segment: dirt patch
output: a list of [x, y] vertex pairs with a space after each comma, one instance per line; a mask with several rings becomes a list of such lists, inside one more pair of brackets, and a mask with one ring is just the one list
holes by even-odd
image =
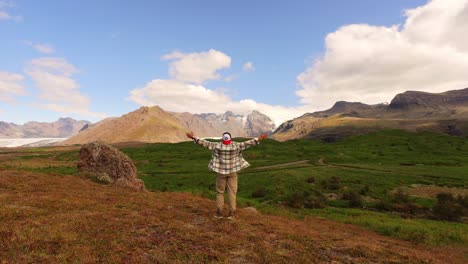
[[454, 195], [468, 195], [468, 188], [445, 187], [441, 186], [425, 185], [421, 185], [423, 186], [416, 186], [407, 189], [409, 195], [424, 197], [436, 198], [437, 194], [442, 193], [450, 193]]
[[63, 161], [53, 160], [45, 158], [31, 158], [33, 159], [23, 160], [10, 160], [2, 162], [2, 164], [9, 166], [16, 167], [22, 167], [37, 168], [58, 167], [72, 167], [76, 165], [75, 162], [69, 161]]

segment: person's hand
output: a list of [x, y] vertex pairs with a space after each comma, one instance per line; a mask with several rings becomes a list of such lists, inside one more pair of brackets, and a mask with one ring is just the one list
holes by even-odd
[[269, 136], [265, 133], [263, 133], [258, 137], [258, 141], [260, 141], [265, 139]]
[[192, 131], [188, 133], [186, 133], [186, 136], [191, 139], [194, 139], [195, 137], [194, 133]]

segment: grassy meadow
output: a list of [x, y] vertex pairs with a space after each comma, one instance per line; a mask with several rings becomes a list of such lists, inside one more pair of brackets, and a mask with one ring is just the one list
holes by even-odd
[[[316, 140], [294, 140], [282, 142], [267, 139], [258, 146], [243, 151], [244, 158], [252, 165], [239, 174], [238, 202], [240, 206], [253, 206], [265, 213], [295, 218], [320, 217], [357, 225], [390, 236], [418, 243], [434, 245], [468, 245], [468, 225], [465, 218], [461, 217], [454, 221], [439, 220], [434, 213], [438, 202], [434, 193], [420, 191], [443, 186], [447, 192], [468, 197], [468, 138], [429, 133], [411, 133], [394, 130], [388, 130], [349, 138], [333, 143], [326, 143]], [[215, 173], [209, 171], [207, 166], [211, 156], [210, 151], [189, 141], [175, 144], [146, 144], [135, 146], [119, 147], [137, 164], [139, 176], [149, 190], [160, 192], [188, 192], [214, 199], [215, 195]], [[76, 174], [75, 162], [78, 158], [78, 149], [44, 148], [32, 148], [12, 152], [8, 157], [0, 160], [0, 168], [16, 169], [38, 172], [64, 174]], [[454, 210], [466, 210], [466, 200], [460, 199]]]

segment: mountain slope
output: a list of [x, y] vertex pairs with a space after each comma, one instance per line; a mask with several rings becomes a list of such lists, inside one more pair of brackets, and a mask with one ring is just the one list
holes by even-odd
[[333, 141], [346, 136], [365, 133], [382, 129], [402, 129], [410, 131], [428, 131], [445, 133], [453, 135], [468, 135], [468, 88], [460, 90], [455, 90], [437, 94], [431, 93], [410, 91], [396, 95], [389, 105], [384, 104], [368, 105], [360, 103], [339, 101], [329, 110], [310, 113], [281, 124], [273, 134], [273, 138], [280, 140], [287, 140], [297, 138], [318, 138]]
[[12, 123], [0, 122], [0, 138], [64, 138], [72, 136], [78, 132], [82, 128], [86, 125], [90, 123], [89, 121], [78, 121], [71, 118], [61, 118], [56, 121], [51, 123], [43, 122], [36, 122], [34, 121], [28, 122], [23, 125], [17, 125]]
[[217, 130], [210, 122], [199, 115], [192, 114], [187, 112], [179, 113], [171, 112], [171, 116], [172, 115], [182, 124], [187, 128], [187, 131], [193, 131], [196, 136], [202, 137], [206, 137], [218, 135]]
[[250, 136], [257, 136], [261, 134], [261, 133], [265, 133], [270, 134], [276, 126], [275, 125], [273, 121], [267, 116], [255, 110], [253, 111], [247, 115], [246, 120], [244, 125], [244, 129], [247, 131], [247, 135]]
[[416, 107], [437, 108], [445, 107], [450, 106], [454, 107], [459, 106], [466, 106], [466, 102], [468, 102], [468, 88], [465, 89], [448, 91], [441, 93], [432, 93], [416, 91], [409, 91], [396, 95], [394, 99], [390, 102], [390, 108], [412, 108]]
[[176, 113], [171, 113], [183, 123], [189, 130], [194, 131], [195, 134], [201, 137], [206, 137], [221, 136], [222, 133], [228, 131], [235, 137], [256, 137], [262, 133], [266, 133], [270, 134], [275, 127], [273, 121], [267, 116], [257, 111], [253, 111], [245, 115], [235, 114], [228, 110], [225, 114], [220, 115], [212, 113], [204, 114]]
[[142, 107], [119, 118], [111, 118], [104, 120], [89, 128], [82, 131], [73, 137], [61, 143], [65, 145], [74, 144], [84, 144], [93, 141], [99, 140], [111, 143], [136, 141], [145, 142], [178, 142], [186, 140], [185, 134], [187, 130], [174, 116], [166, 112], [157, 106], [152, 107]]
[[12, 123], [8, 123], [6, 122], [0, 121], [0, 138], [19, 138], [23, 136], [23, 134], [20, 126]]
[[0, 228], [0, 259], [9, 263], [43, 262], [48, 263], [72, 262], [78, 259], [82, 262], [135, 263], [175, 262], [180, 263], [218, 262], [239, 263], [413, 263], [466, 263], [463, 249], [454, 247], [435, 247], [421, 246], [379, 235], [355, 226], [337, 223], [319, 218], [309, 217], [304, 220], [295, 220], [272, 216], [251, 214], [248, 210], [240, 209], [238, 221], [213, 220], [214, 201], [184, 193], [136, 192], [126, 189], [98, 184], [77, 176], [64, 176], [15, 171], [0, 171], [0, 187], [3, 191], [0, 197], [0, 214], [2, 221]]
[[206, 137], [221, 136], [222, 132], [229, 131], [235, 137], [253, 137], [265, 132], [271, 133], [274, 125], [270, 118], [256, 111], [254, 111], [245, 116], [227, 112], [222, 115], [212, 114], [199, 114], [167, 112], [157, 106], [152, 107], [144, 107], [118, 118], [111, 118], [105, 119], [95, 124], [90, 124], [86, 126], [75, 136], [61, 143], [65, 145], [76, 144], [82, 144], [98, 140], [104, 141], [110, 143], [137, 141], [140, 142], [179, 142], [188, 140], [185, 135], [186, 132], [193, 131], [198, 137]]

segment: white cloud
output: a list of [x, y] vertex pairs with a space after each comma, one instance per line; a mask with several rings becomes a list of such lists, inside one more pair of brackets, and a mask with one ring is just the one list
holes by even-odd
[[11, 103], [15, 102], [14, 96], [23, 95], [25, 94], [24, 85], [23, 87], [22, 81], [25, 80], [23, 76], [19, 74], [1, 71], [0, 72], [0, 101]]
[[79, 85], [72, 77], [73, 74], [77, 73], [77, 69], [64, 58], [48, 57], [39, 58], [31, 60], [25, 71], [32, 79], [39, 90], [39, 102], [36, 106], [58, 112], [70, 114], [75, 114], [92, 117], [101, 118], [107, 117], [105, 114], [92, 112], [88, 109], [90, 101], [88, 97], [82, 94], [79, 90]]
[[5, 8], [11, 8], [16, 6], [12, 1], [2, 0], [0, 0], [0, 9]]
[[49, 54], [55, 53], [55, 49], [50, 45], [42, 43], [36, 43], [29, 41], [24, 41], [23, 43], [26, 45], [30, 46], [40, 53]]
[[[0, 10], [0, 20], [7, 20], [22, 21], [22, 17], [20, 16], [11, 15], [11, 14], [3, 10]], [[13, 2], [9, 1], [4, 1], [0, 0], [0, 9], [3, 9], [16, 7], [16, 6]]]
[[[302, 114], [306, 111], [304, 107], [291, 107], [275, 106], [259, 103], [253, 100], [249, 99], [238, 101], [233, 101], [222, 89], [216, 90], [212, 90], [202, 86], [203, 82], [210, 79], [215, 79], [219, 78], [217, 71], [224, 68], [230, 67], [231, 59], [228, 55], [212, 49], [206, 52], [202, 52], [186, 54], [179, 52], [173, 52], [162, 57], [163, 60], [173, 60], [170, 64], [170, 76], [174, 78], [170, 80], [154, 79], [141, 88], [137, 88], [132, 90], [128, 99], [142, 106], [151, 106], [158, 105], [168, 111], [198, 113], [223, 113], [227, 111], [232, 111], [236, 113], [246, 113], [253, 110], [257, 110], [269, 116], [278, 125], [287, 120]], [[225, 81], [230, 81], [238, 76], [232, 75], [225, 78]], [[253, 69], [251, 62], [247, 67]]]
[[0, 11], [0, 20], [7, 20], [22, 21], [22, 16], [17, 16], [11, 15], [8, 13], [4, 11]]
[[238, 101], [234, 101], [221, 91], [214, 91], [206, 88], [200, 85], [194, 85], [175, 80], [163, 80], [157, 79], [151, 81], [142, 88], [138, 88], [131, 91], [128, 99], [142, 106], [151, 106], [158, 105], [168, 111], [198, 113], [223, 113], [229, 110], [238, 113], [245, 113], [253, 110], [257, 110], [272, 118], [276, 125], [280, 125], [282, 122], [302, 114], [308, 110], [304, 107], [291, 107], [275, 106], [259, 103], [249, 99]]
[[[468, 87], [468, 33], [468, 0], [453, 0], [449, 2], [441, 0], [434, 0], [423, 6], [406, 12], [407, 20], [402, 26], [396, 25], [389, 27], [360, 24], [347, 25], [326, 36], [326, 52], [301, 74], [297, 78], [300, 89], [295, 93], [300, 97], [300, 105], [296, 107], [287, 107], [260, 103], [250, 99], [235, 101], [221, 91], [211, 90], [201, 85], [205, 80], [212, 79], [220, 67], [209, 67], [205, 60], [197, 59], [200, 54], [206, 54], [210, 52], [186, 54], [175, 52], [164, 56], [162, 60], [175, 60], [170, 65], [170, 74], [173, 80], [153, 80], [143, 87], [132, 90], [129, 99], [141, 105], [158, 105], [169, 111], [199, 113], [210, 112], [221, 113], [228, 110], [241, 113], [252, 110], [257, 110], [268, 115], [274, 120], [276, 125], [305, 113], [330, 108], [336, 101], [343, 100], [371, 103], [389, 102], [397, 93], [409, 90], [418, 90], [437, 92]], [[254, 69], [253, 65], [245, 63], [243, 69]], [[223, 54], [230, 61], [223, 66], [229, 67], [231, 58]], [[193, 68], [204, 74], [193, 74]]]
[[46, 44], [36, 43], [38, 44], [32, 44], [32, 47], [37, 51], [41, 53], [49, 54], [54, 53], [55, 53], [55, 49], [51, 46]]
[[300, 88], [296, 93], [301, 97], [301, 102], [317, 109], [329, 108], [335, 101], [342, 100], [370, 103], [388, 102], [397, 93], [409, 90], [419, 90], [433, 92], [437, 92], [468, 87], [468, 35], [468, 0], [434, 0], [421, 7], [406, 11], [407, 20], [403, 26], [381, 27], [364, 24], [356, 24], [344, 26], [326, 37], [326, 50], [324, 55], [316, 60], [313, 64], [297, 77]]
[[231, 82], [235, 80], [239, 77], [237, 74], [233, 74], [231, 75], [230, 75], [224, 78], [224, 81], [227, 82]]
[[163, 56], [161, 60], [167, 60], [171, 61], [169, 67], [169, 74], [173, 79], [184, 82], [197, 84], [201, 84], [208, 80], [219, 79], [220, 75], [216, 71], [226, 68], [229, 68], [231, 64], [231, 58], [227, 55], [219, 51], [212, 49], [205, 52], [197, 52], [185, 54], [177, 51]]
[[243, 68], [242, 66], [243, 71], [254, 71], [255, 69], [252, 62], [246, 62], [243, 66]]
[[77, 73], [77, 70], [75, 66], [69, 63], [66, 59], [58, 57], [41, 57], [43, 58], [34, 59], [30, 61], [30, 65], [34, 69], [39, 69], [43, 71], [51, 72], [67, 76]]

